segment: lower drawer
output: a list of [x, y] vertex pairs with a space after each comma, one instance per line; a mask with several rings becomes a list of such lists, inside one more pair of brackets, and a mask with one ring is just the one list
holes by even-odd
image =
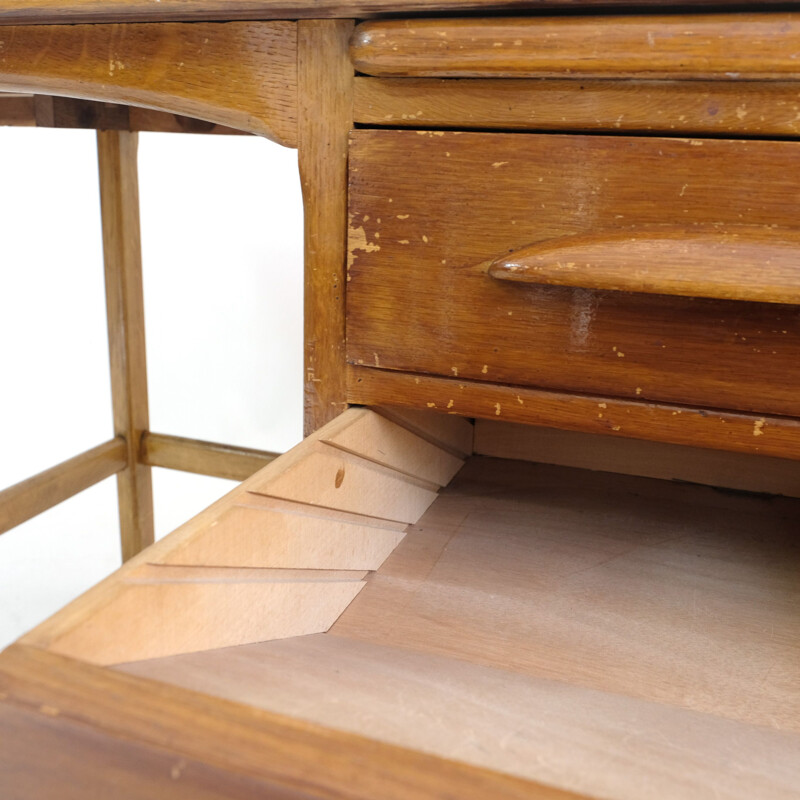
[[509, 283], [488, 277], [485, 263], [512, 250], [559, 237], [650, 226], [787, 229], [796, 226], [800, 208], [800, 145], [787, 142], [704, 140], [619, 137], [362, 130], [353, 132], [350, 155], [350, 254], [347, 305], [347, 349], [350, 363], [460, 378], [776, 414], [800, 415], [800, 308], [792, 305], [679, 297]]
[[[49, 655], [71, 679], [19, 674], [28, 657], [13, 649], [0, 658], [0, 738], [7, 707], [32, 709], [47, 721], [76, 718], [96, 743], [82, 757], [76, 786], [82, 796], [97, 796], [110, 750], [114, 779], [125, 797], [137, 797], [120, 778], [146, 741], [174, 754], [149, 796], [172, 797], [176, 781], [197, 777], [197, 765], [238, 775], [234, 797], [265, 796], [242, 789], [253, 776], [269, 775], [272, 797], [613, 798], [780, 798], [800, 791], [800, 667], [796, 658], [800, 619], [796, 574], [798, 499], [721, 492], [708, 487], [477, 456], [470, 458], [472, 425], [461, 418], [351, 409], [25, 638], [28, 647]], [[9, 746], [0, 750], [0, 768], [19, 788], [30, 778], [17, 767], [5, 772]], [[194, 730], [209, 718], [218, 720], [217, 737], [198, 741]], [[160, 698], [173, 717], [148, 700], [131, 708], [127, 698], [138, 693]], [[56, 779], [70, 772], [70, 758], [60, 758], [45, 771]], [[14, 743], [11, 752], [37, 747], [36, 738]], [[257, 737], [283, 724], [281, 738]]]

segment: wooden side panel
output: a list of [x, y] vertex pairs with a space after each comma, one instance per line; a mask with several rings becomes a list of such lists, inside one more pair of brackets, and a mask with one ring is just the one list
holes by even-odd
[[52, 94], [140, 106], [188, 116], [262, 135], [287, 146], [297, 145], [296, 25], [291, 22], [265, 22], [261, 23], [132, 25], [71, 25], [10, 28], [2, 32], [3, 56], [0, 66], [0, 89]]
[[98, 664], [106, 664], [160, 657], [166, 655], [326, 631], [363, 587], [363, 581], [308, 581], [299, 583], [255, 579], [237, 583], [215, 582], [126, 583], [113, 601], [96, 610], [91, 619], [52, 642], [49, 650]]
[[430, 20], [397, 20], [362, 23], [353, 37], [352, 58], [359, 72], [379, 76], [460, 77], [479, 76], [601, 78], [675, 78], [736, 80], [796, 78], [800, 73], [795, 57], [800, 46], [800, 16], [791, 12], [763, 14], [588, 17]]
[[[25, 642], [96, 663], [113, 663], [326, 631], [362, 587], [365, 570], [376, 570], [403, 537], [406, 523], [415, 522], [435, 498], [439, 485], [412, 476], [427, 473], [429, 461], [450, 472], [462, 462], [379, 416], [375, 425], [364, 424], [374, 413], [366, 409], [351, 409], [283, 456], [276, 459], [196, 518], [125, 564], [123, 568], [25, 637]], [[404, 466], [408, 474], [376, 462], [378, 454], [385, 463]], [[348, 451], [325, 442], [338, 440]]]
[[372, 78], [356, 77], [354, 99], [354, 121], [371, 126], [403, 127], [476, 128], [511, 130], [642, 132], [662, 134], [796, 136], [800, 130], [800, 89], [795, 82], [650, 81], [636, 80], [619, 81], [552, 79], [476, 79]]
[[437, 486], [412, 479], [397, 472], [325, 445], [318, 445], [306, 456], [276, 476], [266, 476], [261, 480], [254, 480], [250, 487], [251, 492], [277, 498], [374, 517], [408, 523], [414, 522], [435, 499]]
[[351, 151], [348, 310], [348, 360], [355, 364], [467, 379], [600, 394], [626, 398], [789, 415], [800, 415], [800, 312], [793, 306], [594, 291], [576, 288], [505, 285], [488, 277], [483, 263], [515, 249], [563, 236], [649, 225], [748, 225], [793, 229], [800, 213], [800, 145], [791, 142], [686, 140], [592, 136], [543, 136], [413, 131], [355, 131]]
[[270, 499], [253, 496], [248, 505], [238, 504], [221, 514], [219, 518], [169, 555], [166, 563], [180, 565], [235, 565], [245, 567], [323, 570], [373, 570], [378, 568], [404, 537], [404, 525], [400, 524], [390, 527], [379, 526], [366, 519], [355, 517], [348, 519], [326, 514], [299, 504], [295, 506]]
[[462, 457], [471, 455], [473, 451], [473, 427], [468, 420], [440, 413], [432, 413], [428, 411], [418, 411], [412, 408], [389, 405], [385, 405], [372, 409], [377, 413], [401, 425], [418, 436], [449, 452]]
[[365, 413], [352, 424], [329, 437], [324, 437], [322, 441], [346, 452], [359, 455], [376, 463], [439, 486], [444, 486], [450, 481], [462, 466], [463, 460], [420, 438], [413, 433], [381, 416], [371, 413]]
[[345, 244], [348, 133], [352, 125], [352, 88], [354, 72], [346, 51], [354, 23], [316, 20], [298, 23], [299, 164], [305, 211], [305, 262], [304, 335], [305, 357], [304, 427], [306, 436], [337, 416], [346, 407], [344, 366], [345, 354]]
[[617, 438], [522, 424], [475, 420], [475, 453], [488, 456], [670, 480], [675, 480], [753, 492], [800, 497], [800, 461], [795, 460], [738, 454], [687, 446], [680, 446], [650, 441]]
[[114, 432], [126, 440], [127, 466], [117, 477], [122, 558], [126, 560], [154, 542], [153, 503], [151, 470], [140, 458], [141, 439], [149, 427], [148, 392], [146, 358], [137, 158], [138, 134], [118, 131], [99, 131], [97, 135], [111, 380]]

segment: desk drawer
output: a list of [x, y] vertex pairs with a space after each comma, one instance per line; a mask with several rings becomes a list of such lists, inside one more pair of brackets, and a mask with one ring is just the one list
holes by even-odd
[[485, 263], [507, 252], [562, 236], [658, 226], [711, 230], [739, 226], [780, 230], [794, 227], [800, 208], [800, 149], [796, 143], [618, 137], [364, 130], [353, 133], [350, 157], [350, 218], [347, 317], [348, 359], [351, 363], [461, 378], [781, 414], [800, 414], [800, 308], [794, 305], [513, 284], [488, 277]]

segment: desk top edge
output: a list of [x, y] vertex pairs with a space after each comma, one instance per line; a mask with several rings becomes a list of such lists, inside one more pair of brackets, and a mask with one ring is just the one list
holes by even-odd
[[[753, 5], [749, 0], [685, 0], [681, 4], [664, 0], [410, 0], [401, 4], [395, 0], [0, 0], [0, 25], [137, 22], [219, 21], [319, 18], [371, 18], [384, 16], [489, 12], [571, 11], [585, 9], [683, 9], [723, 7], [729, 9]], [[773, 0], [772, 5], [781, 7], [796, 5], [795, 0]]]

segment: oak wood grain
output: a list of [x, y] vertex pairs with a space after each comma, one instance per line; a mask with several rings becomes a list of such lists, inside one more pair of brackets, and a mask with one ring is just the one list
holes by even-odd
[[0, 95], [0, 126], [31, 127], [36, 125], [36, 121], [33, 95], [28, 94], [9, 93]]
[[0, 491], [0, 533], [4, 533], [12, 528], [86, 489], [98, 482], [125, 469], [127, 464], [128, 448], [123, 437], [118, 437], [39, 474]]
[[767, 236], [794, 228], [800, 208], [800, 146], [787, 142], [663, 139], [626, 137], [355, 130], [351, 145], [349, 267], [347, 315], [348, 359], [352, 364], [484, 381], [771, 414], [800, 415], [800, 318], [794, 306], [608, 292], [556, 286], [515, 286], [488, 278], [483, 263], [501, 254], [558, 237], [660, 225], [725, 227], [743, 224], [763, 227]]
[[109, 350], [114, 432], [126, 441], [127, 466], [117, 477], [122, 558], [126, 560], [154, 541], [153, 499], [151, 469], [140, 458], [142, 436], [149, 427], [148, 387], [147, 378], [137, 158], [138, 133], [99, 130], [97, 135]]
[[351, 367], [348, 372], [348, 399], [353, 403], [368, 405], [392, 404], [417, 409], [429, 409], [462, 416], [522, 423], [624, 438], [640, 439], [792, 459], [800, 459], [800, 419], [787, 417], [732, 412], [716, 409], [622, 399], [611, 396], [557, 392], [527, 387], [447, 378], [364, 367]]
[[797, 305], [800, 300], [800, 230], [780, 231], [742, 225], [727, 227], [679, 227], [663, 226], [607, 232], [600, 231], [581, 236], [560, 237], [504, 254], [490, 263], [487, 271], [490, 277], [511, 283], [574, 287], [600, 291], [613, 291]]
[[[340, 17], [347, 18], [361, 18], [385, 15], [395, 16], [398, 12], [398, 0], [162, 0], [156, 5], [150, 0], [5, 0], [0, 11], [0, 23], [46, 23], [164, 21], [299, 19]], [[569, 10], [584, 7], [631, 6], [630, 0], [406, 0], [402, 5], [403, 14], [443, 12], [465, 13], [474, 11], [495, 12], [547, 9]], [[637, 0], [636, 5], [642, 7], [695, 7], [752, 5], [752, 0], [684, 0], [679, 4], [666, 0]], [[771, 0], [771, 6], [792, 5], [794, 0]]]
[[[192, 771], [195, 763], [206, 766], [223, 796], [336, 799], [345, 796], [363, 800], [453, 797], [473, 800], [494, 797], [506, 800], [569, 800], [579, 795], [333, 730], [314, 724], [93, 666], [30, 647], [15, 645], [0, 656], [0, 706], [32, 715], [14, 749], [0, 748], [0, 763], [41, 763], [43, 742], [52, 743], [51, 754], [68, 747], [73, 730], [93, 732], [92, 740], [78, 751], [89, 759], [78, 763], [53, 758], [34, 784], [46, 800], [65, 797], [73, 775], [79, 788], [94, 789], [100, 780], [109, 781], [147, 768], [139, 746], [152, 752], [156, 763], [171, 755], [179, 777], [169, 770], [152, 783], [167, 786], [157, 796], [186, 797], [186, 791], [171, 796], [167, 789], [176, 781], [182, 790], [192, 790], [178, 782], [183, 768]], [[15, 789], [31, 785], [24, 771], [20, 777], [12, 768]], [[251, 792], [246, 780], [255, 783]]]
[[344, 367], [345, 337], [345, 235], [348, 135], [352, 122], [352, 99], [353, 69], [347, 56], [348, 41], [353, 29], [353, 22], [314, 20], [298, 22], [299, 164], [305, 212], [304, 381], [304, 431], [307, 436], [346, 409]]
[[797, 136], [800, 131], [800, 88], [792, 81], [683, 81], [531, 79], [501, 79], [371, 78], [357, 75], [355, 82], [354, 121], [371, 126], [412, 128], [421, 127], [498, 129], [505, 130], [641, 132], [670, 134], [772, 136]]
[[796, 78], [800, 73], [795, 57], [800, 44], [800, 15], [782, 12], [778, 13], [719, 14], [659, 16], [553, 17], [547, 18], [399, 20], [364, 22], [356, 29], [350, 52], [358, 72], [383, 77], [483, 77], [661, 78], [742, 80]]
[[288, 146], [296, 146], [297, 67], [296, 58], [296, 25], [291, 22], [262, 22], [258, 23], [133, 25], [78, 25], [11, 27], [2, 31], [3, 59], [0, 63], [0, 89], [59, 95], [139, 106], [192, 117], [262, 135]]
[[141, 460], [147, 465], [175, 469], [239, 481], [244, 480], [275, 459], [280, 454], [223, 444], [149, 432], [142, 435], [141, 448]]

